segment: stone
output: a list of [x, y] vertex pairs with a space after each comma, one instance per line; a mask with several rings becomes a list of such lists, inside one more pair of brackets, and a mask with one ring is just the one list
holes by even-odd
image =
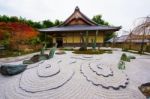
[[124, 70], [125, 68], [125, 62], [121, 60], [120, 60], [118, 64], [118, 69]]
[[18, 74], [22, 72], [26, 69], [27, 65], [21, 65], [23, 64], [18, 65], [4, 64], [5, 65], [1, 65], [0, 70], [3, 75], [14, 75]]

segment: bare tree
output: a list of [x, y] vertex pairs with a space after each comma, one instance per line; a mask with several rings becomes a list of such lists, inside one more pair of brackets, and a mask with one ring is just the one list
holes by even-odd
[[140, 47], [141, 46], [139, 51], [140, 53], [144, 53], [144, 49], [145, 43], [146, 41], [150, 40], [150, 16], [145, 17], [139, 18], [138, 18], [135, 23], [135, 27], [130, 33], [129, 37], [127, 39], [128, 42], [140, 42], [141, 43]]

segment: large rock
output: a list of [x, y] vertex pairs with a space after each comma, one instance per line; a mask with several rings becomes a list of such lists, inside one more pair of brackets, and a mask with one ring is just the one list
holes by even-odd
[[23, 64], [32, 64], [38, 62], [42, 60], [47, 60], [48, 59], [48, 55], [46, 54], [42, 54], [44, 55], [34, 55], [31, 59], [27, 60], [25, 60], [24, 59]]
[[18, 74], [22, 72], [26, 69], [27, 65], [24, 65], [20, 64], [22, 65], [18, 65], [4, 64], [6, 65], [1, 65], [0, 70], [0, 72], [4, 75], [14, 75]]
[[150, 82], [148, 83], [142, 84], [139, 88], [142, 93], [149, 99], [150, 97]]

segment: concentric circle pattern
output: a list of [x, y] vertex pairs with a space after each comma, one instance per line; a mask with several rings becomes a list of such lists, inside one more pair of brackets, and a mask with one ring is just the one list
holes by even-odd
[[60, 72], [60, 68], [59, 63], [61, 61], [56, 62], [58, 61], [51, 62], [48, 60], [45, 61], [45, 62], [39, 65], [39, 68], [37, 68], [37, 72], [38, 76], [43, 77], [48, 77], [53, 76], [59, 73]]
[[113, 72], [111, 68], [110, 67], [106, 65], [106, 67], [104, 64], [100, 64], [100, 62], [93, 62], [88, 64], [89, 68], [99, 76], [100, 76], [106, 77], [113, 76]]
[[102, 62], [87, 62], [83, 64], [82, 64], [80, 68], [80, 70], [83, 75], [87, 80], [88, 81], [92, 83], [94, 85], [98, 86], [102, 86], [102, 87], [107, 89], [112, 88], [116, 90], [118, 90], [120, 88], [125, 88], [129, 82], [128, 80], [129, 80], [126, 74], [125, 74], [121, 71], [117, 70], [119, 71], [113, 72], [112, 70], [109, 66], [102, 64], [100, 63]]
[[73, 77], [74, 73], [72, 70], [70, 70], [66, 71], [65, 69], [61, 69], [59, 65], [60, 63], [59, 64], [56, 60], [50, 59], [52, 60], [47, 60], [41, 64], [39, 65], [37, 69], [31, 69], [23, 73], [21, 77], [20, 84], [19, 84], [21, 89], [25, 90], [25, 91], [33, 93], [38, 92], [50, 90], [59, 88], [60, 87], [66, 83]]
[[55, 57], [51, 59], [39, 62], [28, 66], [26, 70], [21, 74], [7, 78], [0, 75], [1, 78], [5, 79], [5, 83], [1, 81], [0, 82], [4, 85], [0, 85], [1, 89], [0, 90], [0, 99], [143, 99], [142, 95], [138, 92], [129, 87], [130, 85], [129, 80], [126, 74], [114, 68], [116, 66], [108, 65], [107, 63], [103, 63], [104, 61], [102, 55], [96, 56], [90, 55], [86, 56], [80, 55], [76, 56], [73, 54], [68, 52], [64, 55], [55, 55]]

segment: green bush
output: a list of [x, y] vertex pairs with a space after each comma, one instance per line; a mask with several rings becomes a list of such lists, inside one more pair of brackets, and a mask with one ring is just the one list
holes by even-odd
[[35, 37], [33, 38], [29, 40], [28, 40], [27, 44], [37, 45], [37, 44], [41, 43], [41, 41], [39, 37]]
[[131, 55], [128, 56], [124, 53], [123, 53], [118, 64], [118, 69], [122, 69], [123, 71], [125, 68], [125, 61], [130, 62], [130, 59], [136, 59], [136, 57]]
[[130, 62], [130, 58], [124, 53], [123, 53], [120, 60]]

